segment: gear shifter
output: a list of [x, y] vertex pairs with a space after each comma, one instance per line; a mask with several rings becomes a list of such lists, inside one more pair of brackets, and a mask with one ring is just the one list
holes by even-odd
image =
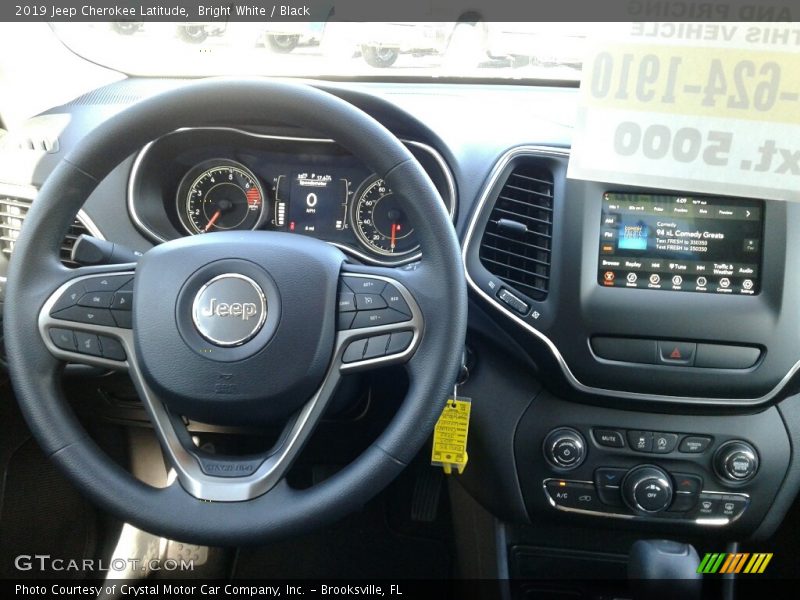
[[676, 598], [683, 598], [687, 600], [697, 600], [701, 599], [702, 575], [697, 572], [699, 557], [693, 545], [666, 540], [639, 540], [631, 547], [628, 566], [628, 575], [633, 593], [634, 600], [664, 600]]

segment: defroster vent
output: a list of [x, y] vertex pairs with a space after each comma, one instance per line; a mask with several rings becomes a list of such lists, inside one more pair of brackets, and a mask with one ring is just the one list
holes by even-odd
[[549, 289], [553, 225], [553, 175], [549, 168], [530, 162], [520, 162], [511, 172], [496, 199], [482, 238], [479, 255], [482, 263], [487, 270], [511, 286], [535, 300], [545, 300]]
[[[0, 194], [0, 251], [7, 256], [11, 255], [21, 230], [23, 223], [31, 204], [29, 199]], [[70, 267], [78, 266], [71, 259], [71, 249], [78, 237], [82, 234], [91, 235], [85, 226], [76, 218], [62, 242], [61, 251], [61, 259], [64, 264]]]

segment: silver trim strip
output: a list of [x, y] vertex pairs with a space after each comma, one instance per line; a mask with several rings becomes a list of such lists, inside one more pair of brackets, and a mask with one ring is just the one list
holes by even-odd
[[[390, 283], [398, 289], [410, 307], [412, 314], [411, 320], [398, 323], [337, 332], [332, 362], [320, 387], [299, 412], [273, 454], [268, 455], [254, 473], [245, 477], [225, 478], [206, 474], [193, 454], [183, 446], [165, 407], [144, 379], [136, 359], [133, 330], [61, 320], [50, 316], [50, 310], [68, 287], [78, 281], [103, 275], [136, 275], [131, 270], [111, 271], [98, 268], [96, 273], [73, 278], [64, 283], [48, 298], [39, 314], [39, 332], [48, 350], [59, 359], [119, 370], [127, 369], [142, 399], [166, 454], [174, 468], [181, 484], [187, 492], [200, 499], [214, 501], [245, 501], [266, 493], [279, 482], [310, 435], [337, 387], [342, 374], [386, 365], [406, 362], [416, 350], [421, 338], [424, 324], [421, 311], [409, 291], [401, 282], [387, 277], [358, 272], [341, 273], [339, 277], [353, 277], [375, 279]], [[128, 360], [121, 362], [59, 349], [51, 340], [47, 330], [51, 327], [57, 327], [109, 336], [121, 341]], [[401, 331], [413, 331], [410, 347], [400, 353], [346, 364], [342, 362], [342, 356], [351, 342], [376, 335]]]
[[733, 523], [743, 515], [750, 503], [750, 496], [744, 493], [732, 492], [702, 491], [698, 493], [698, 501], [700, 494], [717, 495], [733, 495], [743, 497], [747, 500], [747, 505], [737, 516], [731, 519], [725, 517], [713, 518], [704, 518], [700, 517], [693, 519], [679, 518], [661, 518], [641, 515], [604, 512], [566, 507], [557, 504], [550, 495], [546, 485], [553, 481], [565, 481], [571, 483], [585, 484], [592, 485], [596, 492], [594, 481], [573, 480], [557, 478], [548, 478], [543, 481], [542, 485], [545, 496], [551, 506], [560, 511], [565, 512], [600, 517], [623, 519], [639, 521], [666, 523], [675, 522], [683, 524], [694, 524], [702, 526], [725, 526]]
[[555, 358], [565, 377], [574, 388], [583, 393], [620, 399], [641, 400], [709, 406], [753, 406], [766, 403], [776, 397], [800, 369], [799, 360], [771, 391], [758, 398], [712, 398], [641, 393], [593, 387], [584, 384], [574, 375], [555, 344], [543, 333], [526, 321], [506, 308], [495, 298], [486, 293], [472, 278], [467, 267], [470, 248], [476, 238], [476, 228], [488, 201], [490, 194], [506, 166], [513, 160], [522, 156], [540, 157], [547, 156], [564, 158], [569, 156], [569, 150], [559, 148], [530, 145], [516, 147], [507, 151], [496, 163], [491, 172], [488, 180], [481, 192], [478, 203], [471, 218], [463, 244], [462, 257], [466, 279], [471, 289], [501, 313], [543, 342]]
[[[160, 243], [170, 241], [151, 229], [143, 222], [136, 209], [136, 204], [134, 194], [134, 188], [142, 162], [153, 145], [166, 137], [184, 132], [200, 130], [232, 132], [247, 136], [263, 139], [311, 143], [325, 143], [336, 144], [335, 140], [324, 138], [295, 137], [256, 133], [233, 127], [214, 126], [216, 127], [192, 127], [180, 128], [157, 139], [145, 145], [135, 158], [129, 177], [127, 191], [127, 203], [128, 211], [137, 229], [153, 241]], [[418, 148], [428, 153], [435, 161], [444, 175], [450, 196], [446, 200], [451, 221], [454, 218], [457, 204], [455, 181], [453, 175], [443, 157], [432, 147], [421, 142], [401, 138], [401, 143]], [[398, 266], [419, 260], [422, 255], [420, 251], [396, 261], [384, 260], [361, 252], [349, 246], [333, 242], [327, 242], [368, 263], [383, 266]]]
[[[4, 183], [0, 182], [0, 194], [21, 198], [30, 201], [32, 204], [38, 193], [38, 189], [34, 186], [21, 185]], [[98, 227], [85, 211], [81, 208], [78, 212], [75, 217], [87, 230], [93, 236], [102, 240], [106, 239]]]

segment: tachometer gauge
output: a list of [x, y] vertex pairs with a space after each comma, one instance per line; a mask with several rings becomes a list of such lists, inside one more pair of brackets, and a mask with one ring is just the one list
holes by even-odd
[[255, 229], [266, 217], [267, 205], [262, 187], [254, 174], [244, 166], [233, 161], [214, 159], [197, 165], [185, 175], [179, 187], [177, 198], [178, 215], [182, 224], [189, 233], [194, 234], [228, 230], [244, 230]]
[[357, 193], [351, 209], [351, 222], [358, 239], [370, 250], [379, 254], [390, 256], [407, 254], [417, 249], [418, 245], [414, 231], [399, 200], [386, 185], [382, 179], [372, 177], [363, 183]]

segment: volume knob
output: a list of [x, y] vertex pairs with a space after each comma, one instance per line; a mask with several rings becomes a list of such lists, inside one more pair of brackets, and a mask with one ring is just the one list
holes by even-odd
[[582, 463], [586, 455], [586, 448], [584, 440], [581, 434], [575, 430], [570, 428], [560, 428], [552, 431], [545, 439], [544, 446], [544, 452], [546, 460], [553, 466], [562, 470], [574, 469]]

